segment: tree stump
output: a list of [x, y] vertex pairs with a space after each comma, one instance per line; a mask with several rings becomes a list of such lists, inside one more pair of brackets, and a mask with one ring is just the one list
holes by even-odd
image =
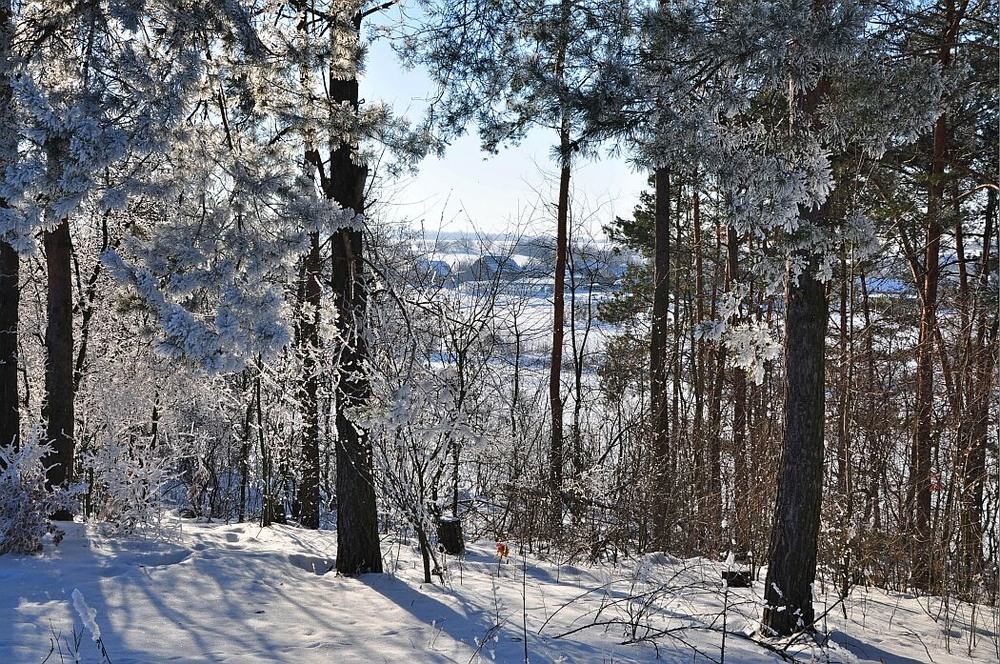
[[752, 579], [749, 571], [741, 570], [726, 570], [721, 573], [723, 579], [730, 588], [748, 588], [752, 586]]
[[449, 517], [445, 516], [440, 518], [437, 529], [438, 538], [441, 549], [445, 552], [451, 555], [458, 555], [465, 552], [461, 520], [456, 517]]

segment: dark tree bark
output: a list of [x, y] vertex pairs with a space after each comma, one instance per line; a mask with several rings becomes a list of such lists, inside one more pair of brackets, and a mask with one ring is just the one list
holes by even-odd
[[707, 473], [707, 480], [699, 492], [700, 512], [698, 551], [707, 551], [717, 547], [721, 540], [719, 533], [723, 518], [723, 503], [721, 473], [721, 446], [719, 438], [713, 431], [718, 422], [706, 422], [706, 406], [710, 399], [710, 360], [712, 356], [709, 343], [698, 337], [697, 331], [706, 321], [706, 289], [704, 268], [705, 242], [701, 225], [701, 211], [700, 206], [701, 190], [698, 166], [693, 169], [691, 192], [691, 226], [692, 230], [695, 286], [694, 295], [695, 314], [694, 325], [688, 326], [690, 343], [696, 350], [694, 357], [694, 411], [692, 429], [692, 438], [695, 450], [697, 476], [704, 477]]
[[[825, 284], [817, 279], [821, 257], [817, 250], [808, 247], [795, 250], [790, 256], [786, 273], [784, 364], [785, 368], [784, 431], [775, 508], [769, 550], [769, 564], [765, 585], [765, 606], [762, 623], [765, 633], [788, 635], [803, 629], [811, 629], [815, 616], [812, 603], [812, 584], [815, 578], [823, 485], [825, 406], [825, 343], [829, 311]], [[827, 79], [821, 78], [813, 88], [796, 94], [796, 106], [814, 131], [823, 127], [816, 111], [827, 92]], [[800, 205], [799, 216], [806, 225], [819, 228], [829, 224], [832, 201], [828, 198], [821, 207], [806, 209]], [[805, 267], [800, 274], [793, 274], [790, 267], [798, 262]], [[827, 0], [814, 0], [814, 8], [823, 9]]]
[[[19, 289], [19, 255], [8, 242], [0, 240], [0, 445], [13, 445], [16, 449], [19, 443], [20, 427], [18, 388], [18, 353]], [[17, 135], [14, 129], [15, 121], [11, 80], [9, 76], [0, 76], [0, 174], [16, 159]], [[0, 4], [0, 62], [6, 62], [11, 54], [13, 34], [10, 0], [2, 0]], [[0, 198], [0, 208], [7, 208], [7, 201]]]
[[[74, 356], [72, 289], [72, 243], [68, 218], [49, 221], [54, 225], [43, 233], [43, 241], [47, 271], [47, 324], [45, 336], [46, 354], [43, 418], [46, 422], [46, 439], [54, 448], [42, 461], [47, 468], [46, 481], [47, 489], [67, 485], [73, 478], [74, 438]], [[68, 139], [50, 136], [46, 151], [49, 171], [57, 181], [69, 148]], [[68, 518], [68, 514], [59, 513], [58, 518]]]
[[[554, 533], [558, 533], [562, 520], [562, 508], [561, 491], [563, 479], [564, 453], [564, 411], [561, 390], [561, 380], [564, 337], [565, 311], [565, 280], [568, 237], [568, 212], [571, 169], [567, 162], [560, 168], [560, 180], [557, 205], [557, 221], [556, 254], [553, 297], [552, 349], [549, 376], [549, 402], [551, 417], [551, 433], [549, 455], [549, 496], [551, 502], [549, 520]], [[562, 142], [568, 145], [568, 131], [561, 132]]]
[[0, 241], [0, 445], [13, 445], [16, 449], [19, 443], [20, 425], [18, 387], [18, 352], [19, 270], [19, 255], [9, 243]]
[[297, 496], [298, 518], [301, 525], [311, 529], [318, 529], [320, 524], [320, 455], [319, 432], [319, 380], [317, 361], [320, 349], [319, 336], [319, 314], [321, 303], [320, 271], [321, 267], [319, 232], [311, 232], [310, 237], [310, 251], [304, 258], [301, 272], [302, 278], [302, 293], [299, 326], [299, 344], [302, 355], [302, 374], [300, 392], [300, 408], [303, 421], [301, 457], [301, 482]]
[[[301, 526], [318, 530], [320, 521], [320, 431], [318, 359], [320, 350], [319, 330], [320, 310], [322, 304], [320, 234], [317, 230], [309, 232], [309, 251], [303, 258], [300, 268], [297, 302], [296, 346], [303, 362], [298, 389], [299, 412], [302, 419], [302, 434], [300, 464], [300, 483], [293, 510]], [[322, 175], [322, 164], [314, 143], [314, 131], [306, 130], [303, 136], [304, 141], [303, 170], [306, 178], [315, 185], [318, 169]], [[311, 38], [310, 25], [311, 16], [305, 3], [297, 4], [299, 16], [297, 31], [306, 42]], [[300, 81], [305, 89], [310, 85], [310, 74], [304, 67], [300, 72]]]
[[[357, 229], [341, 229], [334, 235], [332, 247], [333, 261], [332, 286], [337, 303], [338, 325], [343, 342], [340, 352], [336, 393], [336, 428], [338, 437], [336, 447], [337, 530], [338, 538], [337, 571], [343, 574], [356, 574], [383, 571], [377, 528], [376, 498], [373, 477], [372, 449], [368, 433], [358, 421], [358, 411], [367, 406], [371, 393], [366, 364], [368, 353], [362, 329], [367, 303], [367, 297], [362, 268], [363, 254], [362, 232]], [[364, 175], [355, 167], [363, 182]]]
[[652, 522], [651, 545], [655, 550], [667, 550], [669, 546], [669, 506], [671, 485], [669, 428], [670, 414], [667, 384], [668, 350], [668, 318], [670, 247], [670, 176], [668, 168], [660, 167], [654, 173], [656, 206], [654, 218], [654, 282], [650, 355], [650, 398], [652, 437], [651, 479]]
[[[733, 543], [735, 554], [740, 557], [746, 555], [750, 548], [750, 481], [747, 430], [747, 379], [743, 369], [736, 367], [732, 372], [733, 388], [732, 449], [734, 465]], [[727, 280], [732, 288], [739, 280], [739, 238], [735, 228], [729, 227], [727, 233]], [[732, 323], [740, 322], [740, 312], [735, 312]]]
[[785, 432], [779, 472], [776, 512], [772, 528], [769, 565], [765, 586], [764, 628], [778, 635], [787, 635], [811, 626], [815, 618], [812, 603], [812, 586], [815, 576], [822, 490], [824, 432], [825, 342], [828, 313], [828, 303], [824, 284], [817, 279], [818, 256], [805, 254], [801, 256], [809, 267], [797, 278], [789, 275], [786, 286], [785, 365]]
[[45, 339], [47, 349], [44, 417], [47, 423], [46, 437], [54, 449], [43, 461], [47, 468], [47, 488], [66, 485], [73, 479], [74, 438], [73, 339], [72, 284], [71, 260], [72, 246], [68, 219], [61, 219], [55, 228], [44, 232], [44, 246], [46, 254], [48, 294], [47, 314], [48, 318]]
[[[563, 418], [564, 410], [561, 392], [561, 383], [565, 314], [565, 279], [568, 244], [569, 195], [571, 176], [571, 120], [569, 112], [569, 104], [564, 86], [567, 44], [563, 38], [559, 43], [554, 72], [559, 89], [559, 101], [561, 112], [559, 131], [560, 178], [557, 205], [557, 225], [555, 267], [553, 293], [553, 318], [551, 358], [549, 376], [549, 401], [551, 420], [548, 490], [550, 502], [548, 520], [554, 536], [560, 532], [562, 523], [562, 502], [561, 495], [564, 459], [564, 429]], [[569, 0], [562, 0], [561, 5], [561, 27], [568, 28], [571, 6]]]
[[943, 185], [940, 181], [943, 176], [947, 126], [946, 118], [943, 114], [937, 121], [934, 131], [934, 154], [928, 200], [927, 219], [922, 280], [919, 287], [920, 299], [920, 324], [917, 353], [916, 418], [913, 443], [913, 473], [911, 479], [914, 502], [913, 532], [914, 536], [914, 582], [918, 587], [927, 588], [933, 581], [931, 553], [931, 477], [935, 443], [933, 435], [934, 357], [937, 300], [940, 271], [940, 247], [943, 230], [940, 217]]
[[[332, 264], [331, 285], [337, 309], [337, 325], [342, 344], [339, 350], [338, 375], [336, 390], [336, 472], [338, 549], [336, 567], [340, 574], [382, 573], [382, 564], [377, 527], [377, 511], [373, 472], [372, 448], [368, 433], [359, 422], [359, 412], [367, 406], [372, 395], [367, 370], [368, 352], [363, 329], [367, 310], [367, 286], [364, 273], [364, 245], [362, 229], [353, 226], [337, 229], [331, 239]], [[324, 183], [324, 192], [343, 207], [359, 214], [364, 211], [364, 192], [368, 169], [355, 162], [352, 155], [355, 146], [350, 142], [335, 140], [330, 149], [329, 177]], [[329, 87], [331, 100], [336, 103], [347, 102], [356, 114], [359, 107], [359, 84], [357, 78], [337, 79], [332, 73]], [[352, 26], [339, 26], [359, 35], [362, 16], [358, 14], [353, 17]]]

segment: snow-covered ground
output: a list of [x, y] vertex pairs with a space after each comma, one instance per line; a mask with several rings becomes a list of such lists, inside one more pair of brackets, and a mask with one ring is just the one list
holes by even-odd
[[[418, 554], [402, 541], [387, 539], [382, 543], [388, 574], [345, 578], [328, 571], [336, 554], [336, 533], [280, 526], [264, 529], [252, 524], [207, 524], [173, 520], [166, 525], [167, 539], [106, 539], [84, 524], [70, 524], [60, 546], [48, 542], [39, 556], [0, 556], [0, 663], [101, 662], [100, 644], [114, 664], [161, 662], [302, 663], [381, 662], [435, 663], [456, 662], [607, 662], [781, 662], [783, 643], [759, 644], [749, 639], [762, 588], [722, 590], [719, 563], [651, 556], [617, 565], [563, 564], [517, 553], [513, 542], [509, 561], [497, 561], [493, 543], [474, 544], [463, 558], [448, 558], [443, 584], [422, 584]], [[842, 606], [819, 589], [818, 612], [825, 611], [823, 644], [796, 642], [783, 652], [801, 661], [910, 663], [998, 662], [997, 610], [857, 588]], [[83, 599], [74, 603], [75, 589]]]

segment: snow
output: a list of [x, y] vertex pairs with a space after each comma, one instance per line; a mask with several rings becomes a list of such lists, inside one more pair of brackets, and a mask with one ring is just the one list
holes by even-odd
[[88, 606], [82, 594], [78, 589], [74, 589], [72, 593], [72, 598], [74, 607], [82, 622], [85, 629], [92, 635], [92, 640], [96, 642], [100, 640], [100, 629], [96, 620], [97, 610]]
[[[105, 539], [93, 525], [67, 524], [67, 536], [57, 548], [49, 540], [39, 556], [0, 556], [0, 662], [40, 662], [56, 647], [52, 661], [73, 661], [102, 662], [101, 644], [114, 664], [161, 662], [415, 662], [523, 662], [527, 651], [530, 662], [720, 662], [725, 624], [725, 662], [779, 662], [780, 641], [762, 645], [752, 640], [763, 576], [749, 589], [724, 589], [719, 574], [726, 564], [651, 555], [613, 565], [558, 562], [520, 553], [512, 541], [509, 560], [496, 560], [494, 542], [474, 543], [462, 558], [448, 558], [444, 584], [422, 585], [419, 556], [407, 542], [388, 536], [382, 541], [388, 574], [346, 578], [332, 573], [337, 534], [289, 527], [183, 522], [170, 518], [164, 539]], [[963, 604], [857, 587], [842, 607], [830, 588], [817, 584], [817, 611], [828, 639], [822, 647], [811, 639], [797, 641], [786, 650], [800, 661], [914, 663], [996, 662], [998, 610]]]

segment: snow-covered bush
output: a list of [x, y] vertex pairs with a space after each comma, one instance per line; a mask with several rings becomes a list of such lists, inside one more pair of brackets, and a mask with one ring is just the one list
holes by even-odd
[[51, 533], [56, 544], [60, 541], [63, 533], [50, 522], [50, 516], [58, 511], [75, 509], [80, 487], [66, 489], [58, 488], [50, 492], [45, 489], [45, 470], [41, 459], [52, 450], [49, 445], [39, 442], [36, 434], [24, 439], [19, 451], [10, 446], [0, 447], [0, 460], [3, 468], [0, 472], [0, 554], [11, 553], [33, 553], [41, 550], [44, 536]]
[[169, 477], [169, 464], [167, 459], [158, 454], [147, 445], [138, 444], [130, 445], [115, 438], [84, 453], [84, 464], [91, 476], [91, 489], [90, 500], [94, 515], [116, 535], [128, 535], [138, 532], [149, 533], [158, 531], [162, 509], [162, 487]]

